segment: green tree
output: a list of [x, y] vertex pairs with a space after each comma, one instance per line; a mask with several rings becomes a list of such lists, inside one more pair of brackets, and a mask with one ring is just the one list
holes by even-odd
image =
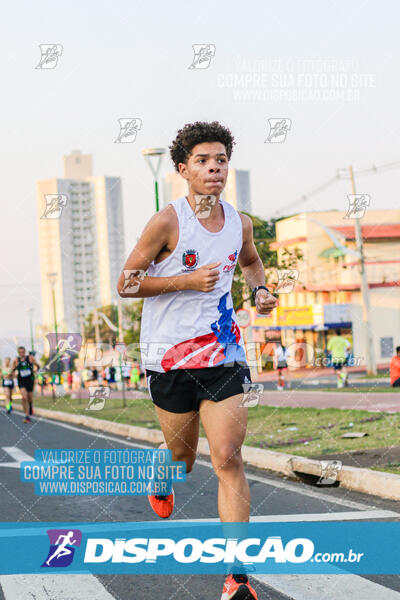
[[[135, 342], [139, 342], [140, 334], [141, 313], [143, 304], [143, 299], [139, 299], [128, 303], [122, 300], [122, 330], [124, 343], [128, 345]], [[101, 316], [99, 316], [99, 333], [101, 341], [112, 344], [118, 339], [118, 332], [112, 330]], [[118, 327], [118, 310], [116, 305], [108, 305], [98, 308], [98, 314], [103, 313], [111, 321], [114, 326]], [[84, 327], [84, 331], [85, 339], [95, 339], [95, 334], [94, 311], [87, 315]]]
[[[268, 221], [245, 212], [251, 218], [253, 225], [253, 235], [254, 243], [265, 269], [277, 269], [294, 268], [302, 257], [301, 251], [297, 248], [291, 250], [285, 249], [282, 254], [282, 258], [280, 262], [278, 260], [278, 253], [270, 248], [270, 244], [274, 241], [276, 236], [275, 219]], [[246, 300], [250, 299], [253, 306], [254, 304], [250, 289], [246, 283], [240, 268], [237, 263], [233, 279], [232, 292], [233, 304], [235, 311], [242, 307]], [[274, 277], [273, 272], [266, 272], [266, 285], [271, 284]]]
[[[106, 322], [99, 315], [99, 330], [100, 340], [103, 342], [113, 343], [118, 337], [118, 333], [112, 330]], [[84, 326], [84, 335], [85, 339], [91, 339], [95, 340], [95, 320], [94, 311], [87, 314]], [[114, 305], [110, 304], [97, 309], [99, 314], [101, 311], [116, 327], [118, 323], [118, 308]]]
[[141, 317], [144, 299], [142, 298], [128, 304], [123, 303], [123, 312], [124, 334], [124, 342], [128, 345], [134, 343], [139, 343], [140, 335]]

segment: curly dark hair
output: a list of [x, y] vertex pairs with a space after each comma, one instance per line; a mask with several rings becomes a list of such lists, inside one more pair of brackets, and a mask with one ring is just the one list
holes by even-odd
[[200, 143], [211, 142], [219, 142], [225, 145], [228, 160], [230, 160], [233, 148], [235, 144], [234, 137], [229, 129], [221, 125], [217, 120], [210, 123], [206, 122], [196, 121], [198, 122], [186, 124], [183, 128], [179, 130], [175, 139], [169, 147], [171, 158], [174, 164], [176, 171], [179, 171], [178, 167], [179, 163], [186, 163], [192, 151], [193, 147]]

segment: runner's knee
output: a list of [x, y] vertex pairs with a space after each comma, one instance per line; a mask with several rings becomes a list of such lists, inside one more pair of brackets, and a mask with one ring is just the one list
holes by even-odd
[[242, 446], [236, 446], [232, 444], [222, 444], [212, 452], [212, 462], [214, 467], [216, 471], [220, 470], [225, 471], [236, 470], [242, 468], [242, 459], [240, 450]]

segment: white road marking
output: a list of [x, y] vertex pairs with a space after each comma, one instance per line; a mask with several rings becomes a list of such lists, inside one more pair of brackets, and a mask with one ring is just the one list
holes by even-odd
[[[257, 476], [246, 472], [247, 479], [259, 482], [271, 486], [283, 489], [295, 493], [321, 500], [321, 501], [347, 507], [356, 510], [370, 510], [376, 508], [366, 503], [362, 503], [336, 497], [330, 497], [320, 492], [314, 490], [305, 484], [297, 484], [284, 481], [279, 481], [265, 477]], [[40, 420], [56, 426], [61, 427], [101, 439], [104, 439], [116, 442], [120, 444], [138, 448], [153, 447], [136, 443], [107, 434], [102, 434], [94, 432], [58, 421], [41, 417]], [[196, 463], [213, 470], [211, 463], [200, 459], [196, 459]]]
[[379, 599], [386, 600], [400, 600], [400, 593], [391, 589], [354, 574], [320, 575], [290, 575], [282, 574], [264, 575], [259, 574], [250, 576], [260, 582], [265, 584], [282, 593], [288, 595], [291, 600], [338, 600], [375, 600]]
[[20, 468], [20, 463], [23, 461], [32, 461], [35, 459], [20, 449], [16, 447], [2, 447], [1, 449], [15, 460], [12, 462], [0, 462], [0, 467]]
[[[360, 598], [364, 600], [375, 600], [381, 598], [387, 600], [400, 600], [400, 593], [356, 575], [351, 574], [341, 575], [282, 575], [251, 575], [255, 579], [296, 600], [335, 600], [339, 597], [344, 600], [352, 600]], [[54, 598], [58, 600], [79, 600], [83, 597], [94, 597], [98, 600], [114, 600], [97, 578], [91, 575], [2, 575], [0, 581], [6, 600], [48, 600]], [[248, 479], [325, 501], [357, 509], [351, 512], [292, 515], [274, 515], [250, 518], [252, 522], [295, 521], [322, 521], [398, 517], [398, 513], [382, 510], [372, 510], [369, 505], [338, 498], [329, 498], [324, 494], [288, 483], [248, 474]], [[93, 432], [53, 420], [41, 418], [45, 422], [91, 436], [116, 442], [122, 445], [141, 448], [146, 446], [113, 436]], [[17, 460], [33, 460], [30, 456], [13, 447], [2, 448]], [[204, 460], [196, 461], [203, 466], [212, 469], [212, 465]], [[204, 519], [204, 521], [219, 521], [219, 519]], [[12, 448], [14, 453], [8, 452], [7, 448]]]
[[95, 576], [91, 575], [70, 575], [62, 574], [58, 575], [50, 574], [43, 575], [4, 575], [0, 576], [0, 583], [6, 600], [77, 600], [94, 598], [97, 600], [115, 600], [113, 596], [109, 593]]
[[[357, 520], [376, 519], [381, 519], [395, 517], [400, 517], [399, 513], [387, 510], [380, 510], [375, 510], [343, 512], [321, 513], [289, 514], [274, 515], [254, 516], [249, 517], [251, 522], [297, 522], [332, 521]], [[200, 519], [170, 519], [176, 522], [219, 522], [219, 518]]]

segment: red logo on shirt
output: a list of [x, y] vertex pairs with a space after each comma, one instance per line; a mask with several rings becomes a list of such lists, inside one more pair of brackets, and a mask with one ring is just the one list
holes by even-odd
[[228, 256], [228, 260], [232, 263], [231, 264], [225, 265], [223, 268], [223, 272], [228, 272], [232, 271], [235, 267], [238, 253], [237, 249], [236, 251]]
[[197, 251], [193, 249], [189, 249], [182, 253], [182, 263], [186, 268], [191, 270], [196, 268], [197, 265], [199, 260], [199, 255]]

